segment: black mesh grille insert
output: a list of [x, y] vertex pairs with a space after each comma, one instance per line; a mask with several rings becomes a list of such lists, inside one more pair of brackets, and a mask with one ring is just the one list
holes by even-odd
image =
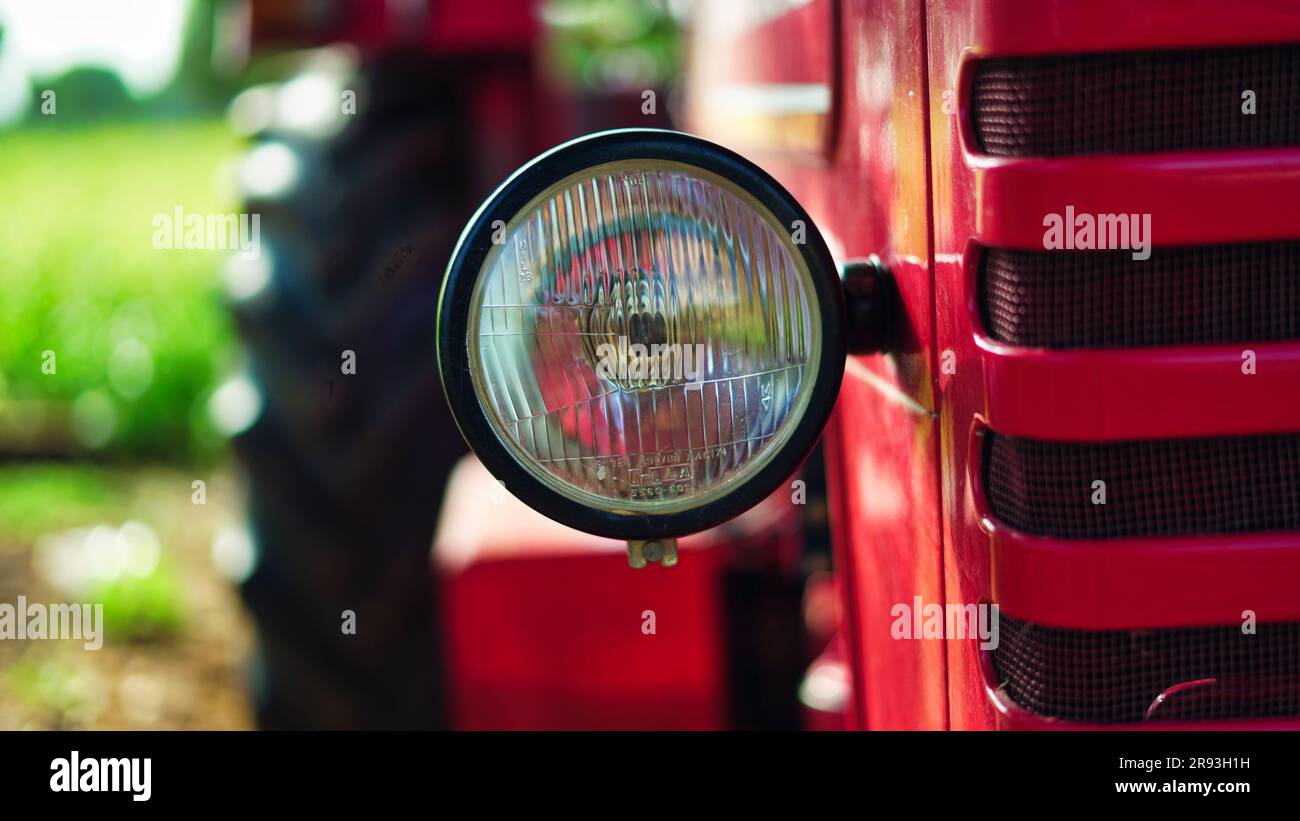
[[[1300, 145], [1300, 44], [1220, 49], [1132, 52], [998, 59], [981, 62], [974, 72], [971, 106], [974, 134], [979, 150], [994, 156], [1065, 156], [1291, 146]], [[1243, 114], [1243, 91], [1255, 91], [1255, 114]]]
[[979, 258], [978, 301], [985, 330], [992, 339], [1019, 346], [1057, 348], [1130, 348], [1168, 345], [1254, 343], [1300, 339], [1300, 241], [1154, 248], [1148, 260], [1133, 260], [1131, 251], [1040, 251], [985, 249]]
[[[1011, 437], [985, 432], [984, 479], [989, 507], [997, 519], [1025, 533], [1068, 539], [1096, 539], [1287, 530], [1300, 530], [1300, 434], [1289, 434], [1093, 443], [1054, 442]], [[1104, 504], [1093, 504], [1096, 481], [1104, 482]]]
[[1000, 615], [997, 647], [991, 651], [998, 682], [1012, 701], [1036, 715], [1072, 721], [1098, 723], [1181, 720], [1185, 721], [1288, 717], [1300, 715], [1300, 623], [1257, 624], [1255, 634], [1245, 634], [1240, 626], [1177, 628], [1140, 631], [1113, 630], [1097, 631], [1049, 628]]

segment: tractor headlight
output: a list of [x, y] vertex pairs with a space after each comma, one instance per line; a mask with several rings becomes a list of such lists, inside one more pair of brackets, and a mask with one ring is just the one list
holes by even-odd
[[450, 263], [439, 306], [438, 347], [444, 385], [461, 430], [487, 467], [519, 498], [564, 524], [604, 536], [634, 540], [672, 537], [712, 527], [760, 501], [790, 476], [816, 441], [837, 393], [845, 356], [843, 305], [834, 263], [809, 217], [783, 188], [754, 165], [728, 150], [683, 134], [652, 129], [605, 132], [561, 145], [521, 168], [481, 207], [462, 236]]

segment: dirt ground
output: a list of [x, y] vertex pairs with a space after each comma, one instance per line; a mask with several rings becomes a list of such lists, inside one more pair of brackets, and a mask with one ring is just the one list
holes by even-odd
[[[87, 469], [70, 466], [57, 470], [91, 470], [92, 503], [77, 504], [52, 493], [29, 492], [28, 504], [48, 496], [49, 509], [36, 516], [21, 516], [19, 491], [0, 487], [0, 603], [17, 604], [18, 596], [41, 603], [82, 601], [57, 585], [58, 574], [49, 572], [51, 545], [74, 545], [90, 527], [111, 534], [127, 522], [141, 523], [155, 535], [158, 570], [146, 582], [113, 594], [106, 608], [145, 613], [127, 628], [116, 628], [106, 615], [103, 647], [87, 651], [78, 640], [0, 640], [0, 729], [233, 729], [253, 726], [245, 679], [253, 632], [233, 584], [228, 534], [237, 531], [241, 520], [241, 490], [230, 474], [160, 468]], [[198, 478], [206, 483], [204, 504], [194, 504], [192, 484]], [[213, 547], [224, 532], [227, 549]], [[40, 522], [29, 527], [13, 525], [18, 522]]]

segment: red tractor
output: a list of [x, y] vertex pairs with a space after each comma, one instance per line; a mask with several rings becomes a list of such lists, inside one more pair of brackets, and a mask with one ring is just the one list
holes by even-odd
[[[823, 481], [810, 474], [800, 508], [772, 504], [682, 546], [691, 560], [670, 577], [631, 573], [610, 544], [556, 524], [514, 500], [465, 450], [439, 385], [434, 342], [439, 281], [464, 223], [496, 184], [533, 154], [567, 138], [613, 126], [667, 126], [668, 95], [656, 85], [651, 106], [641, 89], [574, 92], [548, 79], [540, 66], [544, 32], [533, 0], [491, 0], [473, 3], [252, 3], [249, 21], [255, 53], [293, 69], [281, 83], [253, 86], [232, 103], [232, 119], [254, 137], [246, 168], [268, 168], [261, 158], [291, 156], [298, 172], [291, 185], [267, 186], [274, 174], [252, 174], [247, 210], [261, 214], [269, 273], [265, 286], [232, 302], [262, 401], [260, 415], [234, 442], [249, 479], [249, 511], [259, 562], [241, 590], [258, 626], [259, 650], [253, 683], [262, 727], [652, 728], [799, 727], [798, 691], [805, 665], [828, 639], [832, 623]], [[805, 568], [818, 569], [817, 627], [809, 637], [803, 615]], [[355, 634], [339, 630], [344, 610], [356, 617]], [[667, 13], [651, 6], [641, 13], [661, 22]]]
[[[805, 206], [843, 263], [878, 256], [898, 286], [901, 332], [883, 356], [851, 356], [825, 446], [852, 690], [849, 726], [861, 728], [1296, 728], [1300, 710], [1300, 257], [1293, 203], [1300, 189], [1300, 93], [1290, 78], [1300, 70], [1300, 8], [1284, 3], [929, 0], [923, 3], [817, 1], [759, 4], [745, 23], [733, 7], [695, 31], [692, 127], [707, 137], [751, 149]], [[997, 605], [998, 641], [943, 632], [939, 641], [899, 627], [919, 609]], [[713, 100], [740, 100], [741, 115]]]
[[[633, 103], [597, 119], [539, 89], [531, 69], [531, 28], [475, 28], [472, 20], [527, 19], [530, 3], [484, 18], [482, 5], [437, 4], [415, 53], [428, 75], [376, 74], [372, 131], [351, 125], [324, 154], [355, 193], [344, 208], [327, 175], [288, 221], [310, 260], [282, 313], [247, 322], [291, 349], [314, 340], [279, 377], [281, 415], [245, 436], [265, 561], [247, 587], [269, 649], [271, 723], [373, 726], [442, 721], [461, 728], [699, 728], [784, 726], [904, 729], [1300, 727], [1300, 253], [1292, 207], [1300, 179], [1300, 11], [1280, 2], [1003, 0], [714, 2], [690, 4], [684, 102], [671, 132]], [[384, 623], [383, 639], [337, 636], [337, 611], [360, 598]], [[355, 259], [380, 267], [411, 246], [389, 296], [373, 296]], [[369, 379], [327, 376], [342, 350], [375, 343]], [[452, 419], [478, 456], [456, 466]], [[416, 569], [434, 543], [434, 586]]]

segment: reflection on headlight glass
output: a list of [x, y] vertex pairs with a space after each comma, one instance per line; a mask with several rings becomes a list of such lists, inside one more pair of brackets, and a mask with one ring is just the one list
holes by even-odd
[[672, 511], [713, 501], [759, 470], [787, 439], [806, 406], [820, 353], [820, 318], [807, 265], [792, 246], [792, 227], [781, 225], [749, 195], [722, 178], [689, 166], [653, 161], [623, 161], [585, 170], [550, 188], [498, 232], [473, 294], [468, 344], [474, 387], [500, 438], [527, 469], [560, 492], [602, 509]]

